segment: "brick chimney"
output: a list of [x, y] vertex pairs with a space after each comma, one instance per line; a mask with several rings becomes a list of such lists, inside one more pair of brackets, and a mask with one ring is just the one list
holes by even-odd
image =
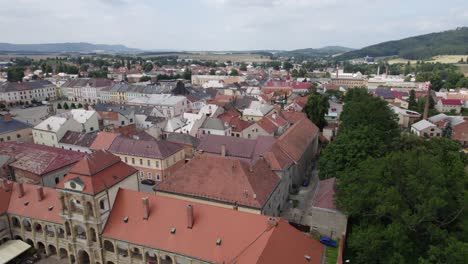
[[278, 224], [278, 223], [277, 219], [273, 217], [269, 217], [267, 221], [267, 230], [269, 230], [277, 226]]
[[226, 146], [227, 145], [223, 144], [221, 146], [221, 156], [224, 157], [226, 156]]
[[25, 194], [24, 187], [23, 183], [18, 183], [18, 198], [22, 198], [24, 195]]
[[430, 103], [431, 89], [431, 85], [429, 82], [428, 88], [425, 104], [424, 112], [423, 115], [423, 119], [426, 120], [427, 120], [428, 116]]
[[3, 115], [3, 119], [5, 122], [9, 122], [13, 120], [13, 119], [10, 113], [9, 112]]
[[194, 222], [193, 210], [193, 206], [189, 204], [188, 206], [187, 204], [187, 228], [192, 229]]
[[149, 199], [148, 197], [144, 197], [143, 199], [142, 197], [143, 213], [143, 218], [144, 220], [148, 220], [149, 218], [150, 209], [149, 208]]
[[37, 187], [37, 195], [38, 201], [42, 201], [44, 198], [44, 191], [42, 186], [38, 186], [40, 187]]

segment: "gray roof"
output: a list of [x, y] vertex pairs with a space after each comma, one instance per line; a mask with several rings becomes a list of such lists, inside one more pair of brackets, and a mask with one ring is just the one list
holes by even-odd
[[225, 128], [226, 128], [224, 123], [221, 119], [209, 117], [207, 117], [201, 127], [202, 128], [220, 130], [225, 130]]
[[54, 87], [56, 86], [49, 81], [45, 80], [37, 80], [39, 81], [19, 82], [21, 83], [11, 82], [6, 82], [0, 83], [0, 92], [12, 92], [17, 91], [32, 90], [44, 88], [49, 87]]
[[124, 116], [128, 116], [132, 114], [132, 112], [134, 112], [133, 108], [130, 107], [125, 105], [121, 105], [105, 104], [98, 104], [94, 106], [95, 110], [95, 111], [104, 112], [117, 112], [123, 115]]
[[4, 117], [0, 117], [0, 134], [6, 133], [23, 129], [32, 127], [30, 125], [20, 121], [13, 119], [10, 121], [4, 121]]
[[123, 82], [122, 82], [114, 84], [111, 88], [107, 89], [112, 92], [125, 92], [130, 93], [151, 94], [170, 94], [172, 90], [174, 87], [170, 85], [134, 85]]
[[172, 142], [184, 144], [194, 146], [192, 147], [197, 147], [200, 141], [199, 139], [188, 134], [178, 133], [169, 133], [167, 136], [166, 140]]

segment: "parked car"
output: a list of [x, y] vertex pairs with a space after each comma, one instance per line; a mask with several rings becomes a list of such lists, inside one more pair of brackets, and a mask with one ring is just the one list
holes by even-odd
[[145, 179], [140, 182], [145, 185], [149, 185], [152, 186], [156, 184], [157, 183], [153, 180], [149, 179]]
[[320, 239], [320, 243], [321, 243], [327, 246], [333, 247], [337, 247], [337, 242], [333, 240], [330, 237], [324, 236], [323, 235]]
[[306, 187], [310, 184], [310, 180], [308, 179], [304, 179], [303, 184], [302, 182], [302, 186]]

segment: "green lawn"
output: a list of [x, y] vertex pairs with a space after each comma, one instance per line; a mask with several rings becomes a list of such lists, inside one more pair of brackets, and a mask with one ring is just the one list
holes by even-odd
[[[338, 256], [339, 252], [339, 246], [338, 247], [326, 247], [325, 258], [326, 256], [326, 264], [335, 264], [337, 261]], [[338, 246], [339, 244], [339, 240], [338, 242], [337, 240]]]

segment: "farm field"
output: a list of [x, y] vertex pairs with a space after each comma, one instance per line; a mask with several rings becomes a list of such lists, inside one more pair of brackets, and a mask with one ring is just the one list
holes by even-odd
[[156, 55], [146, 55], [141, 57], [146, 58], [164, 56], [177, 56], [181, 59], [203, 60], [224, 62], [229, 60], [235, 62], [263, 62], [272, 61], [268, 57], [256, 54], [247, 54], [245, 53], [241, 54], [209, 53], [192, 53], [188, 54], [186, 53], [182, 54], [178, 53], [171, 54], [170, 52], [166, 54]]
[[[468, 55], [439, 55], [434, 57], [430, 60], [426, 60], [426, 62], [435, 62], [446, 63], [450, 63], [454, 64], [459, 62], [462, 57], [465, 61], [468, 57]], [[410, 60], [405, 59], [401, 58], [394, 58], [387, 61], [391, 64], [403, 63], [407, 63], [408, 61], [412, 64], [416, 64], [418, 60]]]

